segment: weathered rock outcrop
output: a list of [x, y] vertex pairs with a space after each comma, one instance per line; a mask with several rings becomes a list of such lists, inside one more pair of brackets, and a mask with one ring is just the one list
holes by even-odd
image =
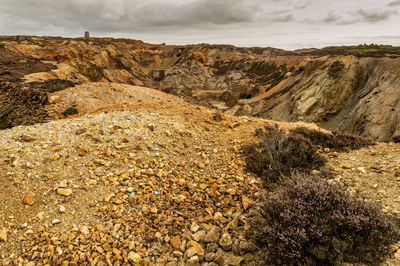
[[[134, 40], [103, 38], [72, 39], [27, 37], [20, 41], [13, 37], [1, 37], [0, 42], [0, 80], [15, 83], [28, 90], [47, 93], [90, 82], [111, 82], [150, 87], [183, 97], [194, 102], [212, 107], [237, 115], [248, 115], [284, 121], [298, 121], [314, 122], [327, 129], [369, 137], [375, 140], [388, 141], [400, 135], [399, 115], [400, 109], [400, 49], [396, 47], [375, 45], [301, 50], [291, 52], [269, 48], [241, 48], [225, 45], [201, 45], [179, 46], [153, 45]], [[10, 116], [18, 116], [2, 105], [0, 109], [3, 120]], [[43, 119], [13, 119], [15, 124], [41, 121]], [[3, 102], [9, 98], [2, 95]]]

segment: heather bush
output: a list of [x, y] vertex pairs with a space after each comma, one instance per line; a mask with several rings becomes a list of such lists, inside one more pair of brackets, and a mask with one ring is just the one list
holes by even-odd
[[367, 146], [374, 145], [374, 142], [370, 140], [357, 136], [351, 135], [341, 134], [337, 132], [333, 132], [332, 134], [328, 134], [317, 130], [310, 129], [303, 127], [299, 127], [291, 130], [292, 133], [301, 135], [307, 139], [310, 140], [313, 145], [319, 145], [323, 147], [328, 148], [335, 150], [340, 151], [348, 149], [352, 150], [353, 149], [358, 149]]
[[244, 151], [246, 155], [246, 164], [247, 170], [257, 174], [262, 177], [267, 185], [271, 185], [275, 184], [284, 176], [290, 175], [293, 172], [299, 172], [308, 173], [315, 169], [318, 169], [324, 165], [326, 161], [326, 159], [317, 153], [317, 149], [309, 140], [298, 134], [291, 133], [287, 134], [277, 129], [269, 127], [266, 131], [260, 130], [256, 130], [256, 135], [261, 138], [261, 143], [249, 145], [244, 147]]
[[253, 225], [252, 239], [261, 247], [265, 247], [267, 263], [273, 265], [335, 265], [345, 262], [352, 262], [375, 263], [388, 253], [388, 244], [394, 243], [400, 239], [399, 231], [395, 226], [382, 212], [379, 207], [371, 203], [350, 196], [338, 185], [330, 183], [327, 179], [308, 175], [300, 175], [289, 179], [270, 196], [266, 200], [262, 206], [260, 216], [252, 221]]

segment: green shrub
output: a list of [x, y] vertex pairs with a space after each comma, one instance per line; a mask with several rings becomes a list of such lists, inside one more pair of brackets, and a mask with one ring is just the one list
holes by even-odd
[[272, 194], [264, 203], [261, 209], [260, 216], [252, 221], [253, 225], [252, 239], [261, 247], [265, 248], [267, 263], [273, 265], [335, 265], [345, 262], [352, 262], [375, 263], [389, 253], [387, 246], [399, 240], [400, 236], [398, 228], [383, 214], [379, 207], [372, 203], [351, 197], [338, 185], [330, 183], [327, 179], [315, 176], [300, 175], [289, 179]]

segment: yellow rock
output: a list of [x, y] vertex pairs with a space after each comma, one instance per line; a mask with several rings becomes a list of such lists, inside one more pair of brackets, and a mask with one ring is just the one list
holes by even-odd
[[61, 150], [61, 146], [59, 145], [57, 145], [53, 147], [53, 151], [57, 151]]
[[344, 169], [351, 169], [352, 168], [350, 164], [348, 163], [344, 163], [340, 166]]
[[60, 157], [60, 155], [58, 154], [54, 154], [51, 158], [51, 160], [55, 161], [59, 159]]
[[0, 231], [0, 242], [6, 242], [7, 240], [7, 232], [5, 228], [1, 228]]

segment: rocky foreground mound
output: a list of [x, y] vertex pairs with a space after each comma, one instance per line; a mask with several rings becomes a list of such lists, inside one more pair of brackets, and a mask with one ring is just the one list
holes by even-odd
[[329, 130], [355, 134], [381, 141], [398, 140], [400, 135], [399, 117], [400, 51], [399, 47], [368, 45], [301, 50], [291, 52], [269, 48], [241, 48], [225, 45], [199, 45], [181, 46], [153, 45], [134, 40], [103, 38], [69, 39], [45, 37], [0, 37], [0, 129], [55, 119], [43, 109], [48, 99], [47, 94], [78, 85], [94, 82], [111, 82], [150, 87], [180, 96], [197, 103], [225, 111], [230, 114], [253, 116], [282, 121], [298, 121], [313, 122]]
[[[173, 97], [154, 90], [117, 84], [106, 85], [98, 83], [70, 89], [85, 89], [85, 98], [74, 99], [74, 91], [63, 91], [50, 95], [55, 102], [48, 106], [50, 113], [56, 115], [65, 108], [61, 104], [75, 99], [76, 117], [30, 126], [21, 126], [0, 131], [0, 203], [0, 261], [5, 265], [21, 264], [26, 265], [121, 265], [126, 264], [173, 265], [260, 265], [259, 250], [244, 237], [250, 229], [249, 219], [257, 212], [257, 204], [261, 201], [265, 191], [258, 177], [245, 171], [242, 145], [256, 141], [254, 130], [269, 124], [275, 126], [276, 122], [253, 118], [245, 118], [223, 115], [207, 108], [194, 106]], [[400, 144], [378, 144], [349, 154], [324, 151], [331, 163], [331, 171], [335, 173], [337, 181], [348, 185], [354, 193], [364, 193], [383, 203], [388, 214], [398, 214], [399, 206], [398, 195]], [[114, 89], [127, 96], [121, 100], [101, 93], [105, 88]], [[398, 246], [392, 246], [393, 256], [385, 265], [398, 265], [400, 261]], [[299, 126], [318, 127], [301, 123], [278, 123], [283, 130]], [[101, 99], [97, 109], [88, 108], [97, 100]], [[71, 97], [59, 102], [66, 94]], [[131, 97], [129, 103], [122, 101]]]

